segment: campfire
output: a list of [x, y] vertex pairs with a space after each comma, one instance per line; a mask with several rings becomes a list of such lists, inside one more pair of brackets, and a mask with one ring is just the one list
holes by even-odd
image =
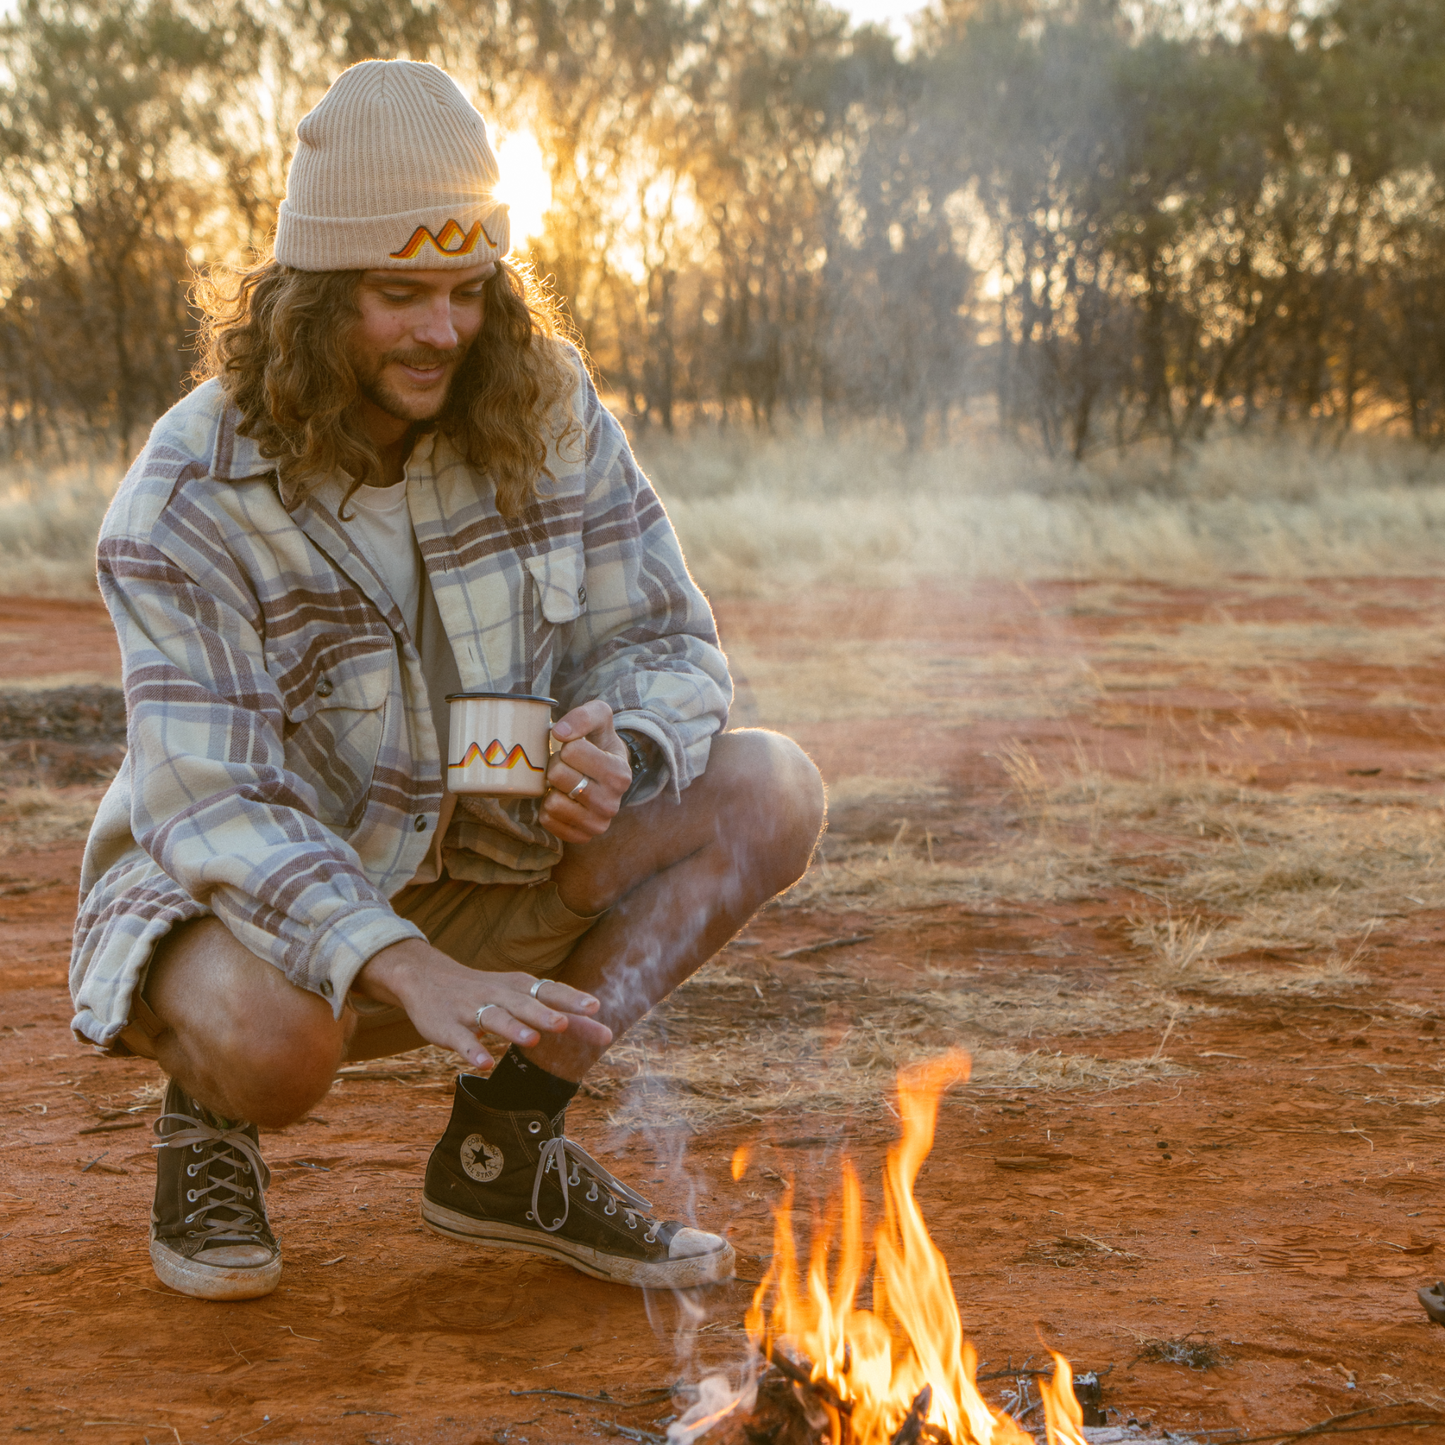
[[[852, 1165], [844, 1163], [841, 1193], [813, 1240], [805, 1279], [800, 1277], [789, 1194], [777, 1211], [773, 1260], [755, 1295], [745, 1323], [756, 1355], [743, 1391], [728, 1390], [719, 1376], [704, 1381], [698, 1402], [670, 1431], [670, 1441], [684, 1445], [707, 1436], [707, 1445], [768, 1441], [773, 1445], [1034, 1445], [1034, 1438], [1014, 1418], [988, 1405], [977, 1388], [977, 1353], [965, 1338], [945, 1259], [932, 1240], [914, 1195], [914, 1181], [932, 1146], [940, 1097], [970, 1075], [968, 1055], [956, 1052], [900, 1073], [897, 1093], [903, 1135], [889, 1152], [885, 1172], [883, 1217], [875, 1230], [871, 1309], [855, 1303], [865, 1270], [863, 1196]], [[1048, 1445], [1086, 1445], [1082, 1412], [1073, 1392], [1070, 1365], [1056, 1353], [1054, 1374], [1039, 1379]]]

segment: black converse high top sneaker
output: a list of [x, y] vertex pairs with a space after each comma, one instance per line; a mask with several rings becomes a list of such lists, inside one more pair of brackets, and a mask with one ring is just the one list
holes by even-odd
[[466, 1075], [458, 1077], [450, 1125], [429, 1159], [422, 1201], [422, 1220], [435, 1232], [467, 1242], [548, 1255], [589, 1275], [642, 1288], [682, 1288], [727, 1280], [734, 1274], [734, 1250], [723, 1237], [651, 1216], [649, 1202], [619, 1180], [562, 1132], [563, 1115], [551, 1122], [541, 1112], [492, 1110], [480, 1104], [471, 1092], [482, 1081]]
[[155, 1272], [162, 1282], [187, 1295], [211, 1299], [248, 1299], [273, 1292], [283, 1272], [280, 1251], [269, 1224], [262, 1191], [271, 1176], [260, 1154], [256, 1126], [222, 1120], [188, 1097], [173, 1078], [165, 1094], [164, 1111], [153, 1127], [158, 1138], [157, 1179], [152, 1218], [150, 1252]]

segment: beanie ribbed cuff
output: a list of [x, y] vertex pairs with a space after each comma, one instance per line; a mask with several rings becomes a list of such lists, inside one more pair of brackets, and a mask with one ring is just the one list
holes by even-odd
[[298, 213], [287, 201], [281, 202], [273, 254], [280, 264], [306, 271], [394, 269], [465, 269], [500, 260], [510, 250], [510, 228], [507, 204], [493, 201], [422, 209], [375, 217], [310, 216]]

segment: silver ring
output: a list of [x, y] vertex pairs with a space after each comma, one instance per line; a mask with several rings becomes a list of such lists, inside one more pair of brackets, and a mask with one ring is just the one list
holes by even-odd
[[478, 1029], [483, 1027], [482, 1020], [483, 1016], [487, 1010], [499, 1006], [494, 1003], [489, 1003], [480, 1007], [477, 1011], [475, 1017], [475, 1025]]
[[538, 997], [540, 988], [548, 980], [538, 978], [529, 991], [530, 996], [535, 1000], [540, 1001]]
[[591, 780], [587, 777], [583, 776], [577, 785], [567, 793], [568, 798], [575, 801], [588, 786]]

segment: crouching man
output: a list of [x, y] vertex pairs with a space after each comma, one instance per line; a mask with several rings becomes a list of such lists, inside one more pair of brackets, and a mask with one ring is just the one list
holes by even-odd
[[[804, 871], [822, 824], [819, 776], [794, 743], [764, 731], [723, 732], [731, 686], [707, 604], [691, 580], [664, 512], [540, 295], [505, 261], [509, 228], [482, 119], [445, 73], [429, 64], [371, 61], [346, 70], [301, 125], [273, 255], [211, 307], [208, 379], [161, 419], [108, 513], [99, 545], [99, 578], [122, 645], [130, 752], [88, 840], [71, 974], [76, 1033], [112, 1053], [157, 1059], [168, 1076], [150, 1248], [158, 1277], [188, 1295], [239, 1300], [275, 1289], [282, 1263], [266, 1210], [259, 1132], [301, 1119], [329, 1089], [338, 1065], [436, 1043], [485, 1071], [484, 1033], [511, 1044], [488, 1076], [460, 1075], [450, 1123], [425, 1172], [423, 1220], [452, 1239], [549, 1255], [596, 1276], [642, 1286], [688, 1286], [729, 1277], [733, 1254], [723, 1237], [664, 1218], [564, 1134], [565, 1107], [604, 1050]], [[447, 696], [465, 691], [551, 696], [559, 701], [545, 798], [511, 801], [446, 792]]]

